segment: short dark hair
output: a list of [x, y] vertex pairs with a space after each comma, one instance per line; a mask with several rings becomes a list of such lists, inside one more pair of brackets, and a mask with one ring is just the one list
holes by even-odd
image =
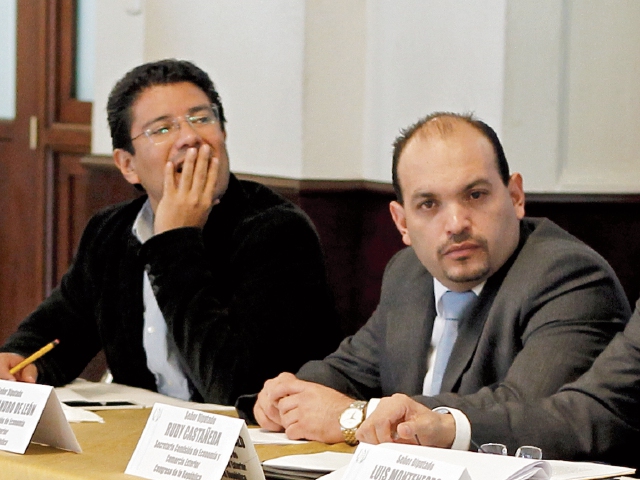
[[[438, 118], [463, 121], [477, 130], [486, 138], [487, 138], [493, 147], [496, 157], [496, 162], [499, 174], [505, 186], [508, 185], [510, 176], [509, 167], [503, 148], [496, 133], [489, 125], [473, 116], [473, 114], [460, 114], [448, 112], [436, 112], [430, 114], [407, 128], [402, 130], [400, 134], [395, 140], [393, 144], [392, 175], [392, 181], [394, 190], [399, 203], [403, 204], [403, 198], [397, 172], [399, 159], [407, 144], [413, 137], [418, 132], [429, 122], [434, 119]], [[439, 122], [438, 127], [440, 133], [444, 135], [453, 131], [453, 122]]]
[[166, 59], [141, 65], [129, 71], [113, 88], [110, 93], [107, 104], [107, 114], [112, 140], [113, 149], [121, 148], [135, 155], [135, 150], [131, 140], [132, 113], [131, 108], [133, 104], [143, 90], [156, 85], [164, 85], [185, 82], [189, 82], [199, 87], [218, 108], [220, 125], [224, 132], [225, 119], [220, 97], [207, 73], [189, 61], [173, 59]]

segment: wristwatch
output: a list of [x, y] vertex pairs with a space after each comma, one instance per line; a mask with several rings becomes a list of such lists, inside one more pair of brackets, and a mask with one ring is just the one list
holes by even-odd
[[358, 442], [355, 437], [356, 431], [366, 417], [366, 410], [367, 402], [363, 401], [353, 401], [350, 405], [340, 416], [339, 422], [344, 439], [347, 444], [354, 447]]

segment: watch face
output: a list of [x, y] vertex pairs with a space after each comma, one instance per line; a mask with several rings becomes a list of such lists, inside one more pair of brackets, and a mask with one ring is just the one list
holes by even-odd
[[363, 420], [363, 413], [362, 409], [352, 407], [347, 409], [341, 414], [340, 419], [340, 423], [341, 427], [348, 429], [354, 428], [358, 427]]

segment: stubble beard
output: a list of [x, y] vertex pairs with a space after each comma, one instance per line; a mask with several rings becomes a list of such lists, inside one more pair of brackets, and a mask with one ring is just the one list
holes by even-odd
[[[446, 244], [441, 246], [438, 250], [440, 258], [443, 259], [442, 252], [446, 250], [451, 244], [460, 243], [471, 240], [475, 242], [484, 256], [482, 259], [474, 259], [479, 252], [471, 258], [467, 257], [456, 260], [454, 266], [448, 266], [442, 262], [442, 269], [445, 277], [450, 281], [456, 283], [468, 283], [479, 282], [486, 279], [490, 273], [490, 268], [488, 258], [488, 245], [486, 239], [479, 237], [474, 237], [466, 233], [457, 235], [453, 236]], [[475, 261], [481, 264], [474, 266], [468, 265]]]
[[449, 269], [444, 269], [444, 273], [446, 278], [450, 281], [456, 283], [466, 283], [479, 282], [483, 280], [489, 275], [490, 269], [486, 262], [471, 271], [466, 271], [456, 274]]

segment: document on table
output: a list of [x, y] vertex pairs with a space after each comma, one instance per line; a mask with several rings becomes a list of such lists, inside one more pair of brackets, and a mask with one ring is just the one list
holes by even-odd
[[585, 480], [600, 479], [616, 477], [623, 475], [631, 475], [635, 473], [635, 470], [630, 468], [613, 466], [604, 464], [585, 462], [573, 462], [554, 460], [547, 460], [552, 468], [552, 473], [551, 480]]
[[63, 387], [59, 387], [55, 389], [60, 402], [69, 406], [81, 407], [90, 410], [145, 408], [151, 408], [156, 403], [162, 403], [178, 407], [209, 411], [235, 411], [234, 407], [214, 404], [209, 404], [186, 401], [170, 397], [144, 389], [113, 383], [91, 382], [84, 380], [76, 380]]
[[327, 451], [318, 453], [310, 454], [289, 455], [268, 460], [262, 464], [265, 474], [270, 478], [274, 478], [283, 480], [294, 479], [315, 479], [330, 472], [346, 467], [352, 458], [353, 454]]
[[[566, 480], [586, 480], [610, 478], [633, 474], [635, 470], [629, 468], [585, 462], [570, 462], [551, 460], [532, 460], [507, 456], [494, 455], [410, 445], [394, 444], [383, 444], [382, 446], [396, 451], [465, 467], [473, 480], [500, 480], [533, 479]], [[340, 480], [347, 468], [343, 467], [323, 477], [323, 480]]]
[[100, 423], [104, 423], [104, 419], [95, 413], [91, 411], [87, 410], [83, 408], [78, 408], [70, 407], [61, 402], [62, 410], [66, 419], [70, 423], [80, 423], [89, 422]]
[[265, 429], [257, 428], [249, 428], [249, 434], [251, 439], [254, 444], [275, 444], [279, 445], [300, 444], [309, 443], [305, 440], [292, 440], [288, 438], [284, 432], [272, 432]]

